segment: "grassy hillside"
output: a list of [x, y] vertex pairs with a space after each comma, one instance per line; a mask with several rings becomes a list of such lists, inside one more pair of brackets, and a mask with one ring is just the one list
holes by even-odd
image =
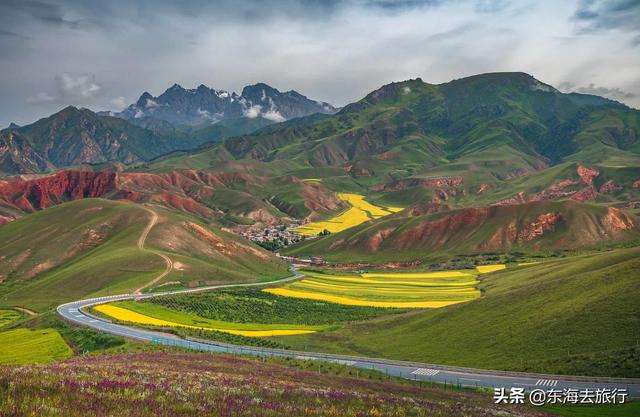
[[563, 259], [485, 275], [481, 280], [482, 297], [474, 301], [438, 309], [414, 312], [348, 325], [335, 332], [287, 337], [285, 342], [293, 347], [324, 351], [341, 352], [424, 362], [498, 369], [631, 377], [640, 375], [640, 351], [637, 347], [640, 330], [640, 318], [638, 275], [640, 268], [640, 247]]
[[[301, 178], [314, 178], [333, 191], [366, 194], [383, 205], [402, 206], [439, 199], [455, 207], [482, 206], [523, 193], [524, 198], [565, 199], [590, 184], [578, 182], [551, 196], [535, 196], [561, 182], [579, 179], [575, 168], [581, 164], [597, 169], [600, 173], [594, 184], [595, 195], [588, 197], [598, 203], [628, 205], [640, 198], [640, 189], [634, 186], [640, 161], [640, 112], [605, 98], [576, 94], [564, 94], [526, 74], [518, 73], [494, 73], [469, 77], [438, 85], [428, 84], [419, 79], [387, 84], [332, 116], [310, 117], [266, 127], [249, 135], [232, 138], [221, 144], [186, 155], [174, 155], [160, 160], [144, 168], [155, 173], [184, 168], [228, 172], [241, 171], [263, 176], [295, 175]], [[598, 190], [608, 180], [615, 185], [604, 191]], [[453, 179], [459, 182], [445, 184]]]
[[[152, 215], [140, 205], [98, 199], [84, 199], [63, 204], [29, 215], [0, 227], [0, 252], [4, 258], [0, 265], [0, 304], [22, 306], [41, 312], [63, 302], [88, 296], [120, 293], [134, 290], [149, 282], [166, 269], [165, 261], [156, 253], [138, 248], [138, 241]], [[160, 209], [158, 226], [152, 229], [145, 247], [160, 250], [175, 262], [175, 269], [156, 286], [169, 281], [180, 281], [186, 284], [215, 281], [271, 279], [288, 274], [285, 264], [278, 261], [270, 254], [247, 242], [241, 242], [235, 237], [186, 216]], [[235, 252], [225, 256], [225, 251]]]
[[606, 207], [566, 201], [562, 202], [546, 202], [441, 211], [429, 214], [414, 213], [410, 210], [386, 217], [322, 238], [291, 247], [286, 252], [290, 254], [319, 256], [331, 260], [350, 262], [359, 260], [376, 262], [438, 259], [463, 254], [518, 251], [535, 252], [546, 252], [558, 249], [574, 249], [594, 247], [621, 242], [637, 240], [640, 236], [640, 220], [632, 214]]
[[42, 311], [61, 303], [103, 291], [115, 292], [150, 280], [164, 269], [165, 265], [162, 259], [152, 253], [139, 251], [135, 243], [148, 222], [149, 215], [142, 209], [134, 205], [96, 199], [86, 199], [63, 204], [38, 212], [0, 227], [0, 250], [5, 258], [0, 265], [4, 283], [0, 284], [1, 303], [5, 305], [16, 305]]
[[170, 257], [174, 263], [172, 271], [156, 285], [171, 283], [192, 286], [218, 283], [232, 280], [248, 282], [270, 280], [289, 276], [288, 265], [276, 258], [273, 254], [234, 234], [222, 231], [219, 227], [209, 224], [182, 213], [161, 208], [153, 208], [159, 216], [158, 222], [151, 231], [148, 237], [146, 247], [156, 250]]
[[[410, 175], [416, 170], [465, 159], [503, 161], [505, 174], [537, 169], [583, 151], [596, 156], [589, 148], [606, 146], [619, 154], [637, 155], [637, 134], [639, 113], [607, 99], [573, 94], [563, 94], [526, 74], [518, 73], [494, 73], [465, 78], [438, 85], [428, 84], [419, 79], [389, 84], [371, 93], [361, 100], [347, 106], [334, 116], [311, 118], [303, 123], [283, 124], [260, 131], [255, 134], [227, 141], [218, 152], [221, 158], [250, 159], [266, 162], [286, 160], [313, 167], [340, 166], [348, 163], [348, 170], [353, 176]], [[606, 154], [589, 158], [589, 162], [603, 161]]]
[[58, 332], [53, 329], [34, 330], [24, 329], [17, 329], [6, 331], [0, 331], [0, 345], [2, 348], [0, 351], [0, 364], [19, 364], [48, 363], [53, 361], [65, 359], [72, 356], [72, 351]]

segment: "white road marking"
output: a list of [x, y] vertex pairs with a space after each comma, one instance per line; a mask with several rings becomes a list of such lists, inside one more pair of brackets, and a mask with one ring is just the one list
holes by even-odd
[[441, 371], [437, 370], [424, 368], [419, 368], [415, 370], [410, 374], [419, 375], [433, 376], [439, 373]]
[[539, 379], [536, 383], [535, 385], [537, 386], [554, 387], [558, 384], [558, 380], [543, 379]]

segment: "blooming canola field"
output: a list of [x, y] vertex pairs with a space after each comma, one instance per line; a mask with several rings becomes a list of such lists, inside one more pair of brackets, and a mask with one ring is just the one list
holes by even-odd
[[397, 308], [437, 308], [473, 300], [480, 296], [480, 291], [474, 287], [479, 283], [476, 270], [414, 273], [365, 273], [357, 275], [336, 275], [325, 273], [305, 271], [305, 278], [278, 288], [270, 288], [262, 290], [276, 295], [337, 303], [346, 305]]
[[308, 334], [325, 328], [327, 326], [317, 326], [262, 324], [234, 323], [212, 320], [186, 313], [172, 310], [161, 306], [146, 303], [124, 302], [99, 305], [93, 308], [100, 313], [120, 321], [145, 325], [165, 327], [181, 327], [191, 329], [208, 330], [249, 337], [269, 337]]
[[489, 273], [501, 270], [506, 269], [506, 265], [502, 264], [496, 264], [492, 265], [485, 265], [477, 266], [476, 269], [479, 273], [483, 274], [485, 273]]
[[336, 233], [358, 225], [370, 220], [386, 216], [403, 210], [403, 208], [397, 207], [390, 207], [386, 208], [375, 205], [366, 201], [362, 195], [349, 193], [337, 193], [338, 197], [348, 203], [351, 207], [346, 211], [328, 220], [324, 221], [310, 223], [292, 230], [297, 233], [308, 236], [318, 234], [323, 231], [327, 230], [332, 233]]

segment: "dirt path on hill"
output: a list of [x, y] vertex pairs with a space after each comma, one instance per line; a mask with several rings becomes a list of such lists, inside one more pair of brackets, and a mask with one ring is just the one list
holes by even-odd
[[173, 262], [168, 256], [153, 250], [145, 248], [145, 242], [150, 232], [157, 222], [158, 220], [158, 216], [156, 212], [148, 208], [142, 207], [151, 214], [151, 219], [143, 231], [138, 240], [137, 245], [140, 250], [153, 253], [163, 258], [166, 264], [165, 270], [159, 275], [146, 284], [134, 291], [134, 294], [141, 294], [143, 290], [157, 283], [169, 274], [173, 268]]
[[19, 311], [23, 312], [31, 316], [38, 316], [39, 314], [33, 311], [23, 307], [8, 307], [8, 308]]

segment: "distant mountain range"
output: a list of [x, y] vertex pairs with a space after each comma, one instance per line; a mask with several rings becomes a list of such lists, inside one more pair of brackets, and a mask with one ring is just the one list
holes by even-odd
[[422, 169], [449, 164], [454, 161], [467, 166], [489, 160], [496, 161], [494, 171], [501, 176], [518, 175], [569, 159], [577, 161], [600, 161], [614, 156], [635, 158], [640, 152], [640, 111], [629, 108], [620, 103], [597, 96], [581, 94], [564, 94], [524, 73], [493, 73], [469, 77], [437, 85], [426, 83], [419, 79], [388, 84], [369, 94], [362, 100], [348, 105], [335, 115], [305, 124], [283, 125], [260, 134], [226, 141], [224, 146], [234, 157], [265, 161], [278, 160], [299, 161], [301, 165], [320, 166], [338, 166], [355, 175], [366, 176], [383, 176], [391, 170], [407, 176]]
[[27, 126], [8, 128], [0, 131], [0, 172], [12, 174], [26, 174], [43, 172], [62, 167], [113, 162], [128, 164], [149, 160], [174, 151], [193, 149], [205, 143], [219, 140], [235, 135], [248, 133], [271, 123], [265, 119], [228, 119], [195, 131], [181, 130], [171, 130], [164, 132], [157, 132], [137, 126], [119, 118], [99, 115], [88, 109], [80, 109], [70, 106], [57, 113]]
[[137, 101], [121, 112], [102, 112], [101, 115], [109, 115], [125, 119], [139, 126], [156, 130], [168, 130], [181, 125], [194, 126], [216, 123], [225, 119], [250, 118], [262, 118], [275, 122], [279, 122], [316, 113], [333, 114], [338, 110], [328, 103], [312, 100], [295, 91], [282, 92], [264, 83], [259, 83], [254, 85], [245, 86], [240, 96], [234, 92], [212, 89], [202, 84], [194, 89], [185, 89], [176, 83], [156, 98], [147, 92], [143, 93]]
[[[156, 98], [147, 93], [122, 113], [107, 115], [70, 107], [30, 125], [0, 130], [0, 173], [13, 174], [41, 173], [84, 164], [98, 164], [90, 169], [71, 169], [36, 179], [26, 177], [0, 180], [0, 215], [9, 220], [59, 202], [91, 196], [153, 202], [232, 227], [256, 223], [277, 224], [291, 218], [315, 218], [346, 208], [334, 192], [356, 189], [383, 206], [408, 207], [401, 215], [376, 220], [309, 245], [309, 249], [328, 255], [333, 248], [364, 258], [387, 254], [391, 257], [408, 242], [415, 242], [409, 222], [432, 237], [442, 227], [457, 238], [432, 247], [430, 237], [415, 249], [466, 252], [523, 248], [534, 250], [561, 249], [624, 241], [637, 238], [638, 216], [626, 216], [622, 211], [640, 209], [640, 111], [595, 95], [565, 94], [525, 73], [490, 73], [433, 85], [417, 79], [388, 84], [338, 111], [327, 104], [315, 102], [293, 92], [282, 93], [263, 84], [247, 87], [238, 95], [201, 86], [191, 91], [175, 85]], [[589, 238], [561, 239], [563, 231], [589, 230]], [[124, 170], [105, 167], [103, 163], [129, 164]]]
[[70, 106], [51, 116], [22, 127], [12, 123], [8, 128], [0, 131], [0, 173], [15, 174], [37, 173], [69, 166], [110, 162], [120, 162], [126, 164], [150, 160], [170, 152], [191, 150], [206, 143], [220, 141], [232, 136], [248, 134], [273, 123], [316, 113], [332, 113], [337, 110], [329, 104], [311, 100], [294, 91], [282, 92], [261, 83], [243, 88], [242, 95], [220, 90], [214, 90], [202, 85], [192, 90], [185, 89], [176, 84], [156, 98], [145, 92], [137, 101], [122, 112], [101, 112], [95, 113], [88, 109], [80, 109]]

